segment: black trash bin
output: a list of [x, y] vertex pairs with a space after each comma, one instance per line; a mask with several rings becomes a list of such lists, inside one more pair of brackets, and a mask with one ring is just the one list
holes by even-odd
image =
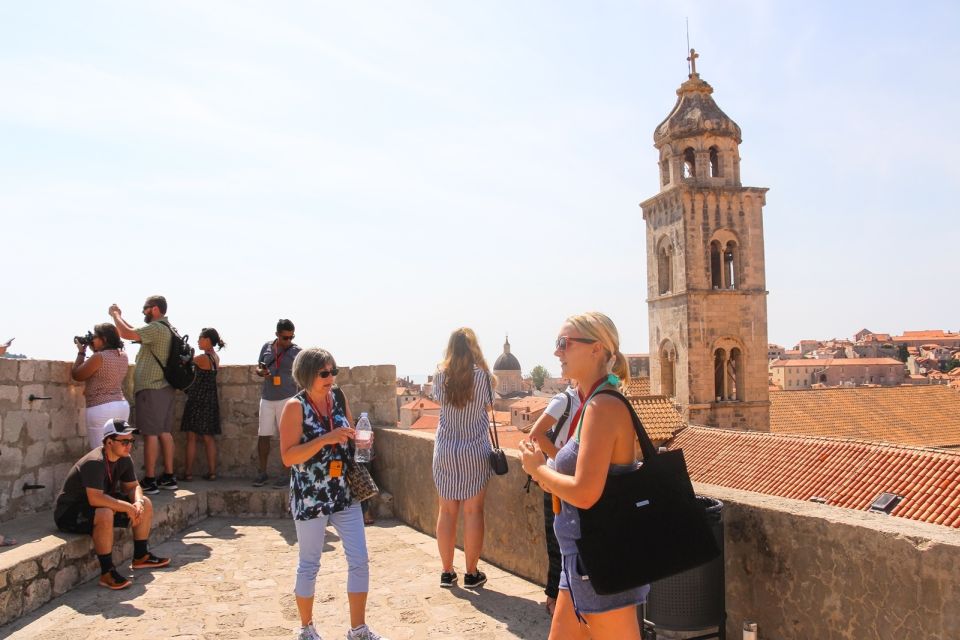
[[722, 501], [702, 496], [697, 496], [697, 501], [704, 506], [715, 539], [721, 551], [718, 557], [707, 563], [673, 576], [652, 583], [646, 607], [645, 619], [657, 628], [674, 631], [695, 631], [718, 626], [718, 633], [697, 637], [714, 637], [725, 638], [725, 612]]

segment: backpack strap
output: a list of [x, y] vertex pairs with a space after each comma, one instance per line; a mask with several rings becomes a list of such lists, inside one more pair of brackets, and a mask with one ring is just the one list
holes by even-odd
[[552, 436], [548, 435], [548, 436], [552, 443], [555, 444], [563, 426], [569, 418], [571, 403], [570, 394], [565, 391], [564, 394], [566, 397], [566, 404], [565, 409], [552, 430], [548, 431], [548, 434], [552, 433]]
[[[176, 333], [167, 321], [159, 320], [157, 322], [162, 325], [166, 327], [171, 333], [171, 341], [176, 335]], [[156, 355], [151, 345], [150, 350], [151, 354], [157, 362], [160, 367], [165, 370], [165, 363], [160, 361], [160, 360]]]

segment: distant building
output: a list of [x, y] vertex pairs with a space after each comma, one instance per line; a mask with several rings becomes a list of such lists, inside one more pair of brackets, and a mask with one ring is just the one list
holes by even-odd
[[645, 377], [649, 379], [650, 371], [650, 361], [649, 354], [624, 354], [627, 361], [631, 378]]
[[425, 398], [419, 398], [400, 407], [399, 419], [399, 426], [402, 428], [409, 428], [423, 416], [440, 416], [440, 405], [433, 401]]
[[515, 394], [523, 395], [524, 393], [521, 366], [517, 358], [511, 352], [508, 336], [504, 344], [504, 351], [496, 360], [493, 368], [493, 372], [497, 379], [496, 392], [505, 397]]
[[922, 331], [904, 331], [903, 335], [893, 337], [892, 340], [895, 344], [918, 348], [928, 344], [934, 344], [955, 349], [960, 348], [960, 333], [950, 332], [946, 332], [942, 330], [924, 330]]
[[817, 359], [779, 360], [770, 364], [771, 377], [773, 384], [785, 391], [809, 389], [816, 385], [831, 387], [844, 385], [851, 386], [873, 385], [888, 386], [896, 386], [903, 382], [906, 370], [902, 362], [889, 358], [840, 358], [838, 359]]
[[419, 394], [411, 389], [404, 387], [397, 387], [396, 391], [396, 395], [398, 414], [399, 415], [400, 408], [414, 401], [420, 397]]
[[545, 397], [529, 396], [512, 402], [509, 407], [510, 415], [510, 424], [521, 430], [531, 425], [541, 416], [552, 398]]
[[781, 359], [787, 350], [782, 346], [776, 344], [770, 343], [768, 346], [767, 354], [768, 360], [772, 360]]

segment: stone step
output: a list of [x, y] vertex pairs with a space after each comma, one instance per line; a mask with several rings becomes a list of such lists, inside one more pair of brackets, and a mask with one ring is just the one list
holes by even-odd
[[[74, 587], [99, 575], [99, 566], [90, 536], [60, 532], [55, 528], [52, 509], [3, 522], [3, 535], [18, 540], [17, 545], [0, 549], [0, 626], [37, 608]], [[268, 487], [256, 488], [249, 486], [249, 480], [223, 480], [225, 481], [183, 483], [177, 491], [163, 491], [151, 497], [154, 507], [154, 519], [149, 542], [156, 545], [189, 526], [211, 516], [250, 517], [289, 517], [288, 490]], [[134, 550], [131, 529], [115, 530], [114, 560], [120, 565], [129, 561]]]

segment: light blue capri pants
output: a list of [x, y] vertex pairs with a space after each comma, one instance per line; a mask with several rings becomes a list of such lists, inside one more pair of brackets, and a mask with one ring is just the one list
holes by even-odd
[[295, 520], [299, 551], [299, 559], [294, 593], [299, 597], [314, 597], [316, 578], [318, 573], [327, 524], [332, 525], [342, 542], [348, 565], [347, 593], [369, 592], [369, 566], [361, 504], [355, 501], [351, 506], [344, 510], [326, 516], [322, 515], [314, 519], [302, 521]]

